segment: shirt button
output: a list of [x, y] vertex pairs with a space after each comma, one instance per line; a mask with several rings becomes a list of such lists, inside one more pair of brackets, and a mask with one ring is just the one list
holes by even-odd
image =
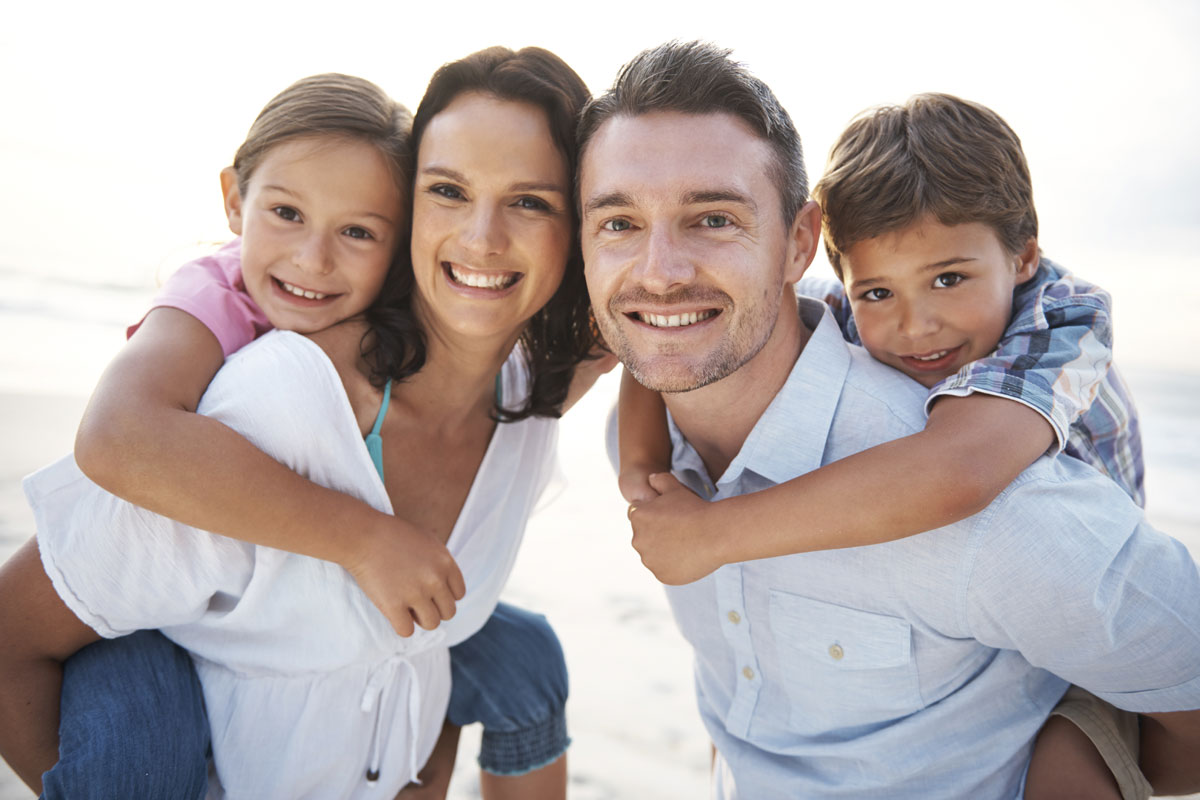
[[741, 619], [740, 614], [736, 611], [730, 610], [727, 615], [730, 622], [734, 624], [739, 624]]
[[835, 660], [841, 660], [844, 656], [844, 650], [839, 644], [831, 644], [828, 650], [829, 656]]
[[751, 680], [753, 679], [755, 675], [754, 671], [751, 667], [747, 666], [743, 668], [742, 673], [746, 679]]

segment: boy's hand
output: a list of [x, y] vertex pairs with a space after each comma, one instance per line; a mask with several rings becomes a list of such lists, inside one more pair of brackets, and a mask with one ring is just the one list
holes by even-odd
[[655, 470], [652, 466], [637, 464], [622, 470], [618, 476], [618, 483], [620, 491], [626, 502], [633, 504], [652, 500], [658, 497], [660, 493], [651, 485], [650, 478]]
[[630, 501], [629, 517], [633, 530], [632, 544], [646, 566], [660, 582], [670, 585], [680, 585], [700, 579], [724, 564], [718, 545], [722, 541], [724, 531], [714, 528], [713, 521], [715, 514], [712, 504], [701, 499], [669, 473], [656, 473], [649, 476], [649, 484], [657, 495], [651, 499]]
[[416, 625], [428, 630], [435, 629], [442, 621], [452, 618], [456, 611], [456, 602], [465, 595], [465, 583], [457, 564], [444, 544], [431, 534], [395, 517], [387, 517], [387, 524], [361, 538], [354, 554], [341, 562], [368, 598], [386, 617], [398, 635], [407, 637], [414, 633]]

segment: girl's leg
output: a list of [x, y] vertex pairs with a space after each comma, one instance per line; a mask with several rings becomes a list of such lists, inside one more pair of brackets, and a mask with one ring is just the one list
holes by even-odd
[[1138, 768], [1138, 752], [1139, 740], [1137, 715], [1117, 709], [1078, 687], [1072, 686], [1039, 732], [1027, 775], [1024, 797], [1028, 800], [1074, 800], [1144, 800], [1150, 796], [1151, 787]]
[[482, 795], [487, 800], [503, 800], [509, 797], [552, 800], [566, 797], [567, 776], [565, 751], [570, 741], [566, 730], [565, 706], [568, 690], [567, 674], [562, 650], [554, 631], [544, 617], [501, 602], [484, 627], [471, 638], [450, 649], [453, 686], [447, 721], [459, 726], [481, 721], [484, 728], [479, 758]]
[[198, 679], [189, 655], [156, 631], [142, 631], [119, 639], [99, 641], [81, 650], [64, 664], [60, 719], [60, 760], [43, 776], [44, 798], [147, 800], [166, 798], [202, 798], [206, 790], [209, 729]]

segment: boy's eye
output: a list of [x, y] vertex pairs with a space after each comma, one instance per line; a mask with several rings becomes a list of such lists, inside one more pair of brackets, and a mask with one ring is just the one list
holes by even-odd
[[271, 210], [280, 218], [290, 222], [299, 221], [300, 217], [299, 212], [293, 208], [286, 206], [276, 206]]
[[542, 211], [549, 210], [550, 206], [543, 200], [537, 197], [531, 196], [522, 196], [516, 200], [515, 204], [517, 207], [529, 210]]
[[609, 231], [620, 232], [628, 230], [632, 227], [628, 219], [621, 218], [615, 218], [606, 221], [602, 224], [602, 228]]
[[712, 228], [722, 228], [727, 226], [730, 222], [729, 218], [720, 214], [710, 214], [703, 217], [701, 223], [703, 227]]
[[872, 288], [863, 293], [862, 298], [871, 302], [877, 302], [885, 299], [891, 296], [891, 291], [883, 288]]
[[352, 226], [344, 231], [345, 235], [351, 238], [367, 240], [374, 238], [373, 234], [364, 228], [357, 226]]
[[952, 273], [944, 273], [939, 275], [935, 278], [934, 285], [940, 288], [947, 288], [960, 284], [966, 277], [960, 273]]

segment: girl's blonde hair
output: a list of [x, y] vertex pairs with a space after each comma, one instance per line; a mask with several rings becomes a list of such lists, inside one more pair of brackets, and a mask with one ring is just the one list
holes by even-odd
[[318, 136], [340, 136], [367, 142], [378, 148], [391, 166], [396, 184], [405, 198], [410, 195], [409, 145], [412, 116], [406, 107], [392, 99], [376, 85], [362, 78], [336, 73], [325, 73], [301, 79], [278, 94], [262, 109], [235, 155], [233, 164], [240, 193], [246, 195], [250, 178], [267, 153], [277, 145], [299, 138]]

